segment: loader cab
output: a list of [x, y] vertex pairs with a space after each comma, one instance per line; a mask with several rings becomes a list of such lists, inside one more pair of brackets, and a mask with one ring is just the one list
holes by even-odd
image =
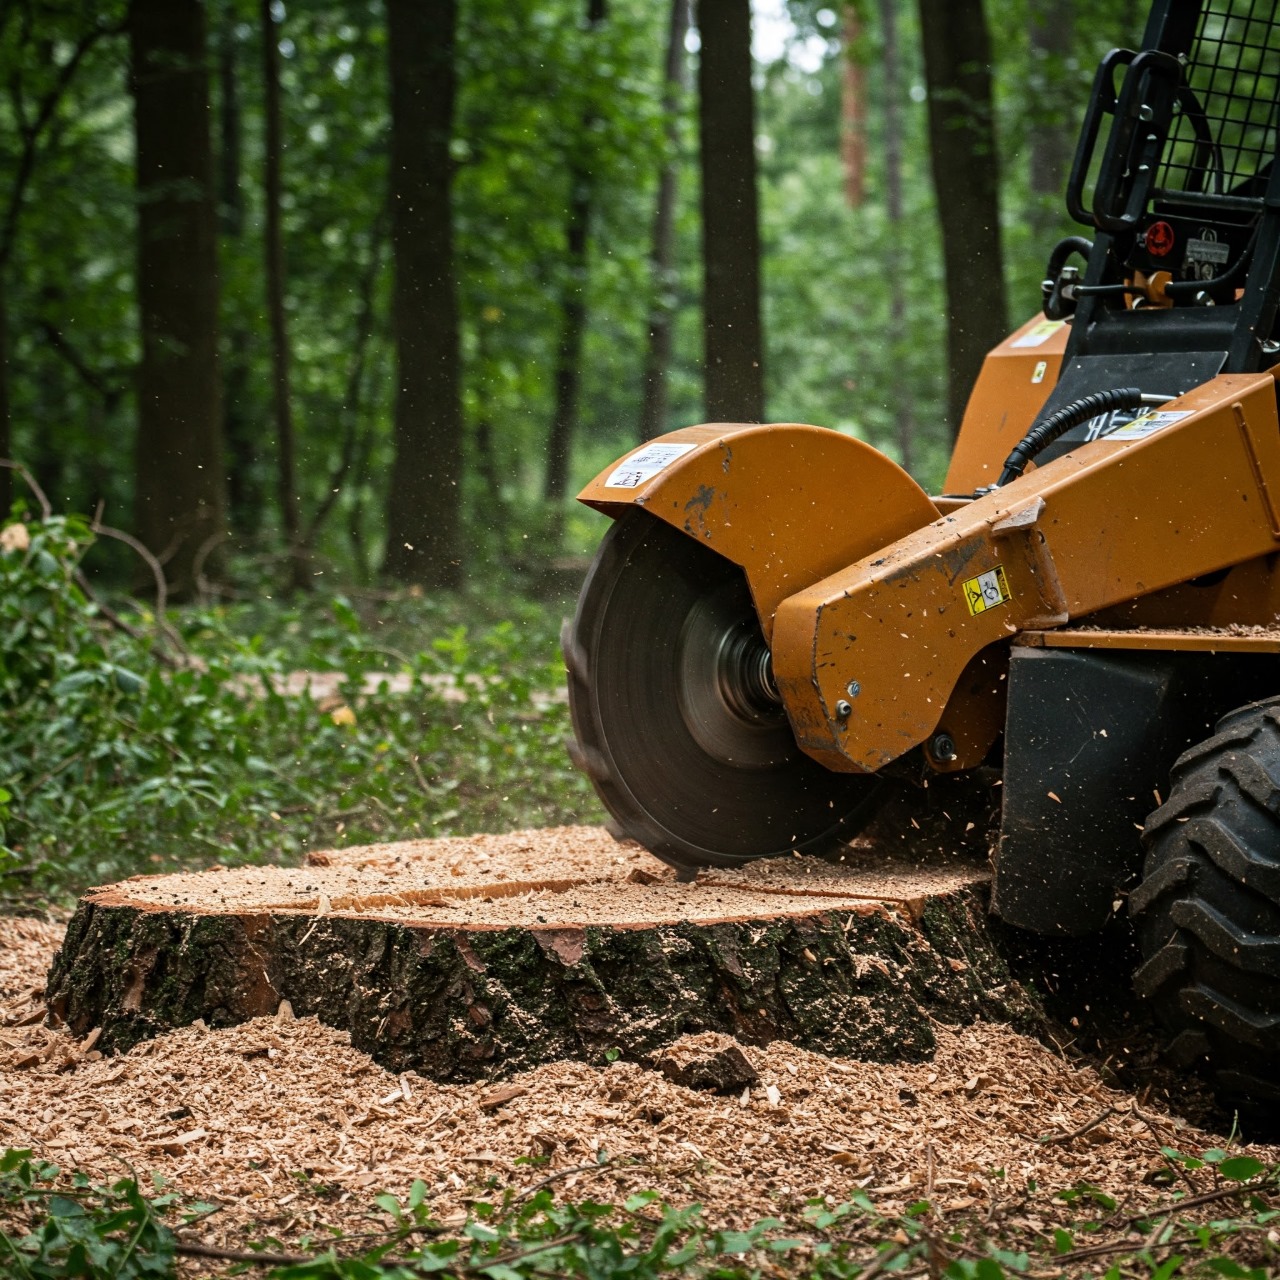
[[[1046, 315], [1070, 321], [1070, 335], [1059, 381], [1044, 408], [1045, 415], [1104, 386], [1133, 385], [1151, 394], [1177, 396], [1221, 373], [1255, 373], [1280, 361], [1276, 325], [1280, 288], [1280, 165], [1276, 165], [1280, 85], [1280, 24], [1275, 23], [1275, 6], [1229, 0], [1159, 0], [1152, 8], [1140, 50], [1114, 49], [1099, 66], [1068, 184], [1067, 207], [1073, 218], [1093, 231], [1092, 241], [1074, 236], [1054, 250], [1044, 287]], [[1044, 461], [1068, 452], [1090, 438], [1086, 423], [1045, 450]], [[1074, 254], [1087, 257], [1083, 270], [1068, 261]]]

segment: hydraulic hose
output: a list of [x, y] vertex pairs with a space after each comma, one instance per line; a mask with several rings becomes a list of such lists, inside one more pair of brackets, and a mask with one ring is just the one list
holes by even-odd
[[1110, 389], [1077, 399], [1033, 425], [1008, 456], [996, 487], [1001, 487], [1020, 477], [1028, 464], [1044, 449], [1072, 428], [1100, 414], [1119, 409], [1136, 410], [1146, 403], [1164, 403], [1171, 397], [1146, 395], [1137, 387]]

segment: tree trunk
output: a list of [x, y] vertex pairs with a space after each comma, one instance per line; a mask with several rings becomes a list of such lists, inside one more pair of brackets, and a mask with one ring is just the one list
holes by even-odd
[[[4, 272], [0, 268], [0, 459], [12, 459], [12, 437], [9, 382], [8, 339], [8, 324], [7, 303]], [[6, 468], [0, 468], [0, 523], [7, 521], [13, 495], [12, 472]]]
[[285, 254], [281, 215], [283, 131], [280, 79], [279, 28], [273, 12], [273, 0], [260, 0], [260, 18], [263, 53], [264, 116], [264, 182], [265, 228], [264, 242], [267, 306], [271, 339], [272, 390], [276, 432], [277, 472], [277, 497], [284, 536], [290, 555], [292, 586], [306, 585], [299, 558], [299, 517], [295, 478], [295, 450], [290, 381], [290, 351], [285, 308]]
[[[551, 504], [561, 504], [567, 490], [571, 453], [579, 415], [582, 351], [586, 319], [586, 291], [588, 283], [588, 245], [594, 182], [590, 153], [574, 157], [569, 172], [570, 193], [569, 212], [566, 228], [566, 276], [561, 301], [561, 331], [555, 370], [555, 405], [548, 441], [546, 470], [544, 480], [544, 500]], [[606, 0], [587, 0], [586, 13], [588, 32], [597, 29], [606, 17]], [[581, 146], [588, 146], [595, 115], [589, 110], [582, 120], [579, 135]], [[558, 543], [560, 518], [553, 513], [555, 539]]]
[[999, 213], [998, 169], [992, 99], [991, 49], [982, 0], [919, 0], [928, 104], [930, 155], [942, 234], [947, 303], [948, 353], [948, 414], [952, 431], [957, 432], [969, 394], [987, 351], [1006, 336], [1006, 307]]
[[[248, 405], [250, 389], [250, 336], [241, 322], [234, 320], [227, 336], [224, 372], [223, 430], [227, 456], [229, 514], [231, 525], [240, 533], [255, 534], [263, 521], [263, 499], [257, 471], [259, 443]], [[237, 16], [233, 2], [223, 4], [218, 46], [219, 116], [218, 197], [221, 236], [238, 242], [243, 236], [245, 215], [241, 165], [242, 121], [236, 39]]]
[[711, 421], [764, 421], [763, 343], [760, 304], [760, 255], [749, 0], [698, 0], [698, 21], [701, 43], [698, 77], [702, 195], [706, 418]]
[[166, 560], [166, 572], [179, 594], [193, 589], [193, 562], [205, 543], [223, 533], [225, 508], [218, 353], [218, 288], [216, 225], [203, 4], [198, 0], [132, 0], [128, 19], [136, 149], [138, 209], [138, 291], [142, 346], [138, 378], [139, 424], [136, 458], [136, 527], [141, 541]]
[[685, 42], [689, 24], [689, 0], [672, 0], [666, 53], [662, 107], [666, 119], [664, 160], [659, 175], [650, 258], [653, 296], [649, 312], [639, 428], [640, 439], [647, 440], [666, 430], [668, 408], [667, 375], [671, 358], [676, 281], [674, 268], [676, 177], [678, 134], [677, 110], [688, 84]]
[[[890, 228], [890, 243], [896, 253], [904, 242], [902, 81], [901, 54], [897, 25], [896, 0], [879, 0], [882, 45], [881, 62], [883, 85], [884, 186], [886, 219]], [[894, 413], [901, 465], [910, 472], [914, 451], [914, 410], [910, 379], [902, 378], [894, 381]], [[906, 336], [906, 282], [902, 274], [891, 270], [888, 274], [890, 285], [889, 348], [895, 364], [901, 358]]]
[[1037, 80], [1030, 87], [1035, 105], [1030, 150], [1029, 174], [1032, 199], [1031, 220], [1037, 253], [1047, 259], [1050, 249], [1048, 239], [1064, 219], [1064, 191], [1076, 140], [1079, 110], [1083, 104], [1077, 100], [1077, 86], [1067, 66], [1073, 47], [1074, 0], [1032, 0], [1030, 15], [1030, 40]]
[[781, 1038], [813, 1051], [881, 1060], [923, 1060], [934, 1050], [934, 1021], [969, 1023], [980, 1017], [1035, 1026], [1035, 1004], [1010, 976], [987, 931], [984, 870], [976, 866], [906, 864], [866, 854], [861, 868], [794, 859], [705, 874], [688, 885], [636, 846], [620, 846], [599, 829], [568, 829], [335, 851], [300, 869], [246, 868], [133, 880], [93, 891], [82, 900], [50, 973], [48, 1003], [77, 1036], [101, 1026], [100, 1049], [114, 1051], [199, 1018], [215, 1028], [274, 1013], [281, 1002], [351, 1034], [353, 1044], [393, 1071], [412, 1069], [444, 1082], [490, 1078], [567, 1058], [603, 1061], [611, 1050], [645, 1062], [689, 1032], [720, 1031], [757, 1045]]
[[395, 276], [393, 310], [397, 365], [397, 386], [394, 413], [394, 453], [387, 506], [387, 541], [382, 571], [390, 577], [434, 587], [455, 587], [461, 580], [461, 495], [463, 430], [457, 289], [454, 275], [451, 138], [455, 96], [456, 0], [439, 0], [430, 6], [412, 0], [387, 0], [391, 116], [390, 195]]
[[860, 34], [860, 21], [855, 0], [845, 0], [842, 16], [841, 83], [841, 153], [846, 203], [850, 209], [859, 209], [864, 202], [866, 165], [866, 93], [864, 68], [855, 48]]

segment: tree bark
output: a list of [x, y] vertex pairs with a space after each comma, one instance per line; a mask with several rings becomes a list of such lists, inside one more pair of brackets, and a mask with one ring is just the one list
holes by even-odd
[[760, 252], [749, 0], [699, 0], [697, 13], [701, 44], [698, 72], [704, 273], [705, 395], [707, 420], [754, 422], [764, 421], [763, 341], [760, 302]]
[[393, 578], [441, 588], [457, 586], [461, 579], [461, 495], [463, 430], [457, 289], [454, 269], [451, 138], [455, 98], [456, 0], [440, 0], [429, 6], [413, 0], [387, 0], [391, 115], [390, 194], [395, 271], [393, 320], [396, 343], [397, 385], [394, 414], [394, 453], [387, 506], [387, 541], [382, 572]]
[[290, 383], [290, 353], [285, 304], [286, 264], [281, 212], [282, 182], [283, 126], [280, 79], [279, 26], [274, 15], [273, 0], [260, 0], [260, 18], [263, 55], [264, 115], [264, 184], [265, 226], [264, 243], [267, 303], [271, 341], [272, 392], [276, 432], [277, 498], [284, 536], [290, 555], [292, 585], [306, 585], [299, 558], [299, 513], [295, 479], [295, 446]]
[[[886, 218], [890, 228], [890, 242], [896, 251], [903, 242], [904, 208], [903, 193], [903, 144], [901, 52], [897, 26], [896, 0], [879, 0], [882, 45], [881, 68], [883, 79], [883, 129], [885, 178], [884, 185]], [[909, 472], [913, 463], [915, 424], [911, 385], [907, 378], [894, 381], [894, 414], [901, 466]], [[902, 274], [890, 271], [889, 347], [895, 362], [900, 358], [906, 335], [906, 282]]]
[[649, 311], [639, 427], [640, 440], [647, 440], [666, 430], [668, 407], [667, 375], [671, 359], [676, 281], [674, 267], [677, 145], [679, 135], [677, 113], [682, 96], [687, 88], [687, 62], [685, 41], [689, 25], [689, 0], [672, 0], [664, 72], [662, 107], [665, 118], [665, 157], [659, 173], [650, 260], [653, 295]]
[[[886, 1061], [923, 1060], [934, 1051], [934, 1022], [968, 1023], [982, 1017], [1034, 1027], [1037, 1006], [1010, 976], [988, 932], [983, 870], [877, 861], [858, 870], [805, 860], [705, 875], [689, 886], [635, 847], [623, 852], [603, 831], [578, 828], [585, 853], [558, 867], [554, 858], [523, 870], [511, 836], [467, 841], [467, 853], [492, 849], [481, 871], [459, 870], [457, 840], [339, 851], [298, 870], [248, 868], [138, 880], [93, 891], [82, 900], [49, 976], [49, 1006], [79, 1035], [101, 1026], [100, 1049], [113, 1052], [198, 1018], [216, 1028], [275, 1013], [281, 1001], [351, 1034], [353, 1044], [393, 1071], [412, 1069], [444, 1082], [492, 1078], [565, 1058], [603, 1061], [611, 1050], [644, 1062], [687, 1033], [718, 1030], [755, 1045], [781, 1038], [810, 1050]], [[515, 833], [526, 841], [549, 833]]]
[[[544, 501], [558, 505], [566, 495], [573, 440], [577, 432], [580, 401], [582, 349], [586, 320], [586, 291], [588, 283], [588, 246], [594, 182], [591, 155], [576, 155], [570, 165], [569, 179], [570, 187], [569, 213], [566, 225], [566, 275], [561, 300], [561, 328], [555, 371], [555, 403], [547, 450], [547, 463], [544, 481]], [[598, 28], [606, 17], [606, 0], [587, 0], [586, 13], [588, 33]], [[580, 123], [580, 145], [587, 146], [595, 116], [589, 109]], [[554, 540], [558, 541], [560, 519], [553, 514]]]
[[204, 545], [224, 532], [225, 488], [222, 453], [221, 387], [219, 382], [217, 240], [203, 4], [196, 0], [132, 0], [128, 17], [135, 133], [138, 206], [138, 291], [142, 346], [138, 379], [139, 425], [136, 458], [136, 524], [138, 537], [164, 560], [176, 593], [189, 593], [193, 587], [193, 561]]
[[1006, 305], [999, 212], [998, 170], [993, 109], [990, 39], [981, 0], [919, 0], [927, 93], [931, 163], [942, 234], [947, 303], [948, 353], [948, 415], [953, 433], [958, 430], [967, 400], [987, 351], [1006, 336]]
[[841, 84], [841, 153], [846, 203], [850, 209], [859, 209], [864, 202], [866, 173], [866, 91], [864, 67], [854, 51], [860, 32], [860, 21], [855, 0], [845, 0], [842, 13]]

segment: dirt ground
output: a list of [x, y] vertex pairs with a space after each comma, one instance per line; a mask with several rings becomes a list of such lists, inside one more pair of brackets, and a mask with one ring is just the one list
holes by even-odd
[[[181, 1191], [223, 1206], [199, 1228], [199, 1241], [235, 1248], [256, 1233], [289, 1242], [325, 1223], [358, 1231], [384, 1221], [370, 1203], [380, 1190], [404, 1195], [415, 1178], [427, 1183], [436, 1217], [456, 1220], [475, 1197], [489, 1199], [554, 1178], [559, 1195], [613, 1200], [649, 1188], [677, 1206], [699, 1201], [716, 1225], [741, 1226], [771, 1214], [796, 1223], [812, 1198], [841, 1202], [860, 1187], [888, 1214], [926, 1196], [946, 1215], [1002, 1219], [1015, 1230], [1040, 1232], [1064, 1212], [1050, 1194], [1084, 1181], [1111, 1194], [1131, 1213], [1168, 1198], [1169, 1172], [1161, 1146], [1192, 1155], [1226, 1142], [1150, 1101], [1108, 1087], [1096, 1069], [997, 1024], [938, 1029], [938, 1051], [930, 1063], [889, 1066], [827, 1057], [782, 1043], [744, 1049], [761, 1076], [757, 1085], [731, 1097], [695, 1092], [630, 1062], [597, 1068], [572, 1061], [542, 1066], [504, 1083], [449, 1086], [383, 1070], [340, 1033], [287, 1010], [224, 1031], [188, 1026], [112, 1058], [44, 1023], [43, 978], [62, 933], [59, 923], [0, 918], [0, 1147], [30, 1147], [43, 1157], [106, 1182], [126, 1169], [163, 1175]], [[1265, 1162], [1280, 1161], [1280, 1147], [1241, 1146]]]

